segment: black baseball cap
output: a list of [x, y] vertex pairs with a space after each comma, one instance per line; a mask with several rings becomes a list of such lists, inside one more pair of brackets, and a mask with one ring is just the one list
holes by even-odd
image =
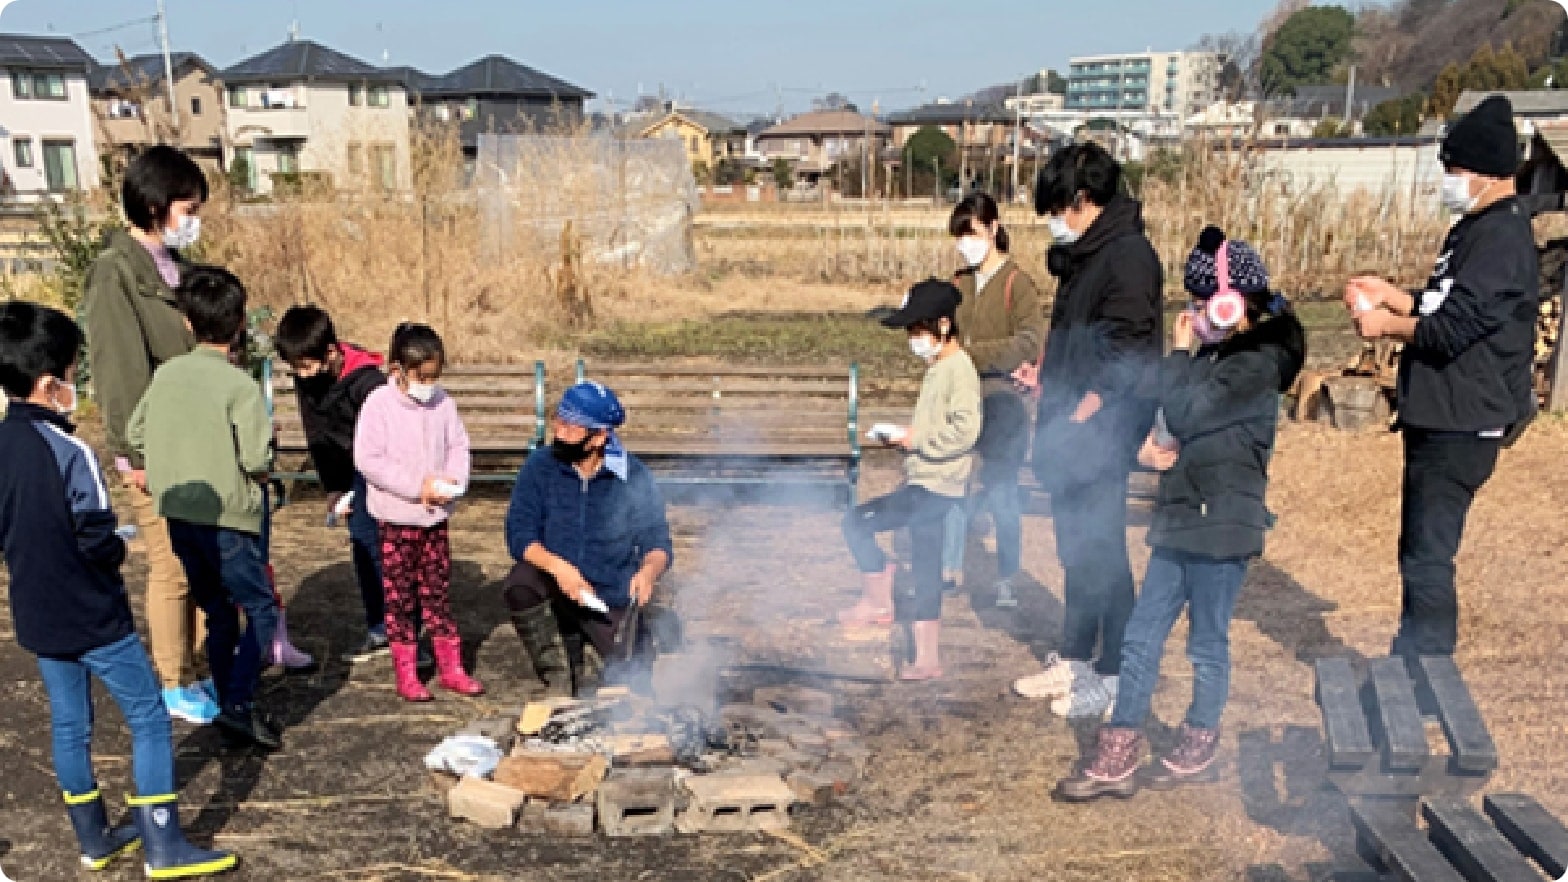
[[962, 293], [952, 283], [932, 278], [914, 285], [907, 294], [900, 308], [882, 319], [881, 323], [888, 328], [907, 328], [917, 323], [955, 318], [957, 309], [962, 299]]

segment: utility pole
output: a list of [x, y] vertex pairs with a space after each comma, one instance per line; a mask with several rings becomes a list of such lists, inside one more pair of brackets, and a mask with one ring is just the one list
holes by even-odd
[[1019, 168], [1021, 153], [1022, 121], [1022, 101], [1024, 80], [1019, 80], [1015, 108], [1015, 129], [1013, 143], [1012, 181], [1010, 198], [1016, 202], [1019, 184]]
[[1354, 125], [1354, 102], [1356, 82], [1356, 65], [1351, 65], [1349, 69], [1346, 96], [1345, 119], [1346, 127], [1353, 131]]
[[180, 125], [180, 115], [170, 50], [165, 0], [157, 0], [157, 15], [170, 111], [171, 134], [177, 139]]

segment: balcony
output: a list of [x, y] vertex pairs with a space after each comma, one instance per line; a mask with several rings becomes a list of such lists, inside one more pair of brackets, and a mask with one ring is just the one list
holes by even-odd
[[300, 107], [284, 108], [264, 108], [253, 106], [245, 108], [230, 108], [228, 112], [234, 124], [236, 136], [269, 139], [307, 139], [311, 133], [308, 109]]

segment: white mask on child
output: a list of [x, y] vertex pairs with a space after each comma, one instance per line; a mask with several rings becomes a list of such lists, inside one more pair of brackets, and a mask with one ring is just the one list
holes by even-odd
[[942, 348], [942, 344], [936, 341], [933, 337], [928, 336], [910, 337], [909, 344], [912, 353], [917, 357], [929, 363], [934, 360]]
[[406, 391], [410, 398], [422, 404], [427, 404], [434, 398], [439, 388], [436, 384], [428, 384], [409, 382]]
[[173, 230], [164, 230], [163, 240], [166, 247], [172, 250], [182, 250], [192, 247], [199, 240], [201, 224], [199, 216], [186, 215], [180, 219], [177, 227]]

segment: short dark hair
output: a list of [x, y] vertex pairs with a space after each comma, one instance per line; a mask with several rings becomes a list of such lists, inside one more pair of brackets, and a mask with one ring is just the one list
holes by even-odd
[[0, 302], [0, 386], [11, 399], [24, 400], [32, 395], [40, 377], [47, 376], [63, 379], [76, 362], [84, 337], [78, 325], [66, 314], [50, 307], [23, 301]]
[[390, 358], [392, 362], [405, 368], [412, 368], [433, 361], [445, 362], [444, 344], [436, 331], [427, 325], [414, 323], [403, 323], [398, 326], [394, 333], [389, 351]]
[[193, 199], [205, 202], [209, 194], [208, 182], [202, 170], [188, 154], [174, 147], [159, 145], [145, 150], [134, 159], [126, 171], [121, 190], [122, 207], [129, 223], [140, 230], [153, 232], [167, 220], [170, 206], [177, 201]]
[[285, 312], [278, 324], [274, 336], [274, 341], [278, 354], [286, 363], [295, 364], [306, 359], [325, 361], [332, 350], [339, 342], [330, 316], [322, 309], [314, 305], [293, 306]]
[[1104, 207], [1121, 191], [1122, 171], [1120, 164], [1100, 145], [1090, 142], [1073, 145], [1055, 154], [1040, 172], [1036, 182], [1034, 197], [1034, 206], [1037, 214], [1042, 215], [1061, 212], [1077, 204], [1080, 194], [1084, 195], [1090, 203]]
[[[908, 326], [908, 330], [926, 332], [944, 342], [959, 338], [960, 332], [957, 317], [953, 316], [944, 316], [934, 319], [917, 321]], [[943, 335], [939, 325], [943, 317], [949, 320], [949, 328], [947, 334]]]
[[197, 266], [187, 269], [175, 293], [177, 302], [185, 315], [198, 342], [206, 344], [231, 344], [238, 340], [246, 324], [247, 293], [237, 276], [222, 268], [213, 266]]
[[961, 200], [951, 214], [949, 224], [949, 234], [955, 237], [975, 234], [979, 226], [998, 223], [995, 241], [997, 250], [1004, 254], [1009, 252], [1010, 237], [1005, 229], [1000, 224], [1000, 213], [998, 204], [989, 194], [975, 193]]

